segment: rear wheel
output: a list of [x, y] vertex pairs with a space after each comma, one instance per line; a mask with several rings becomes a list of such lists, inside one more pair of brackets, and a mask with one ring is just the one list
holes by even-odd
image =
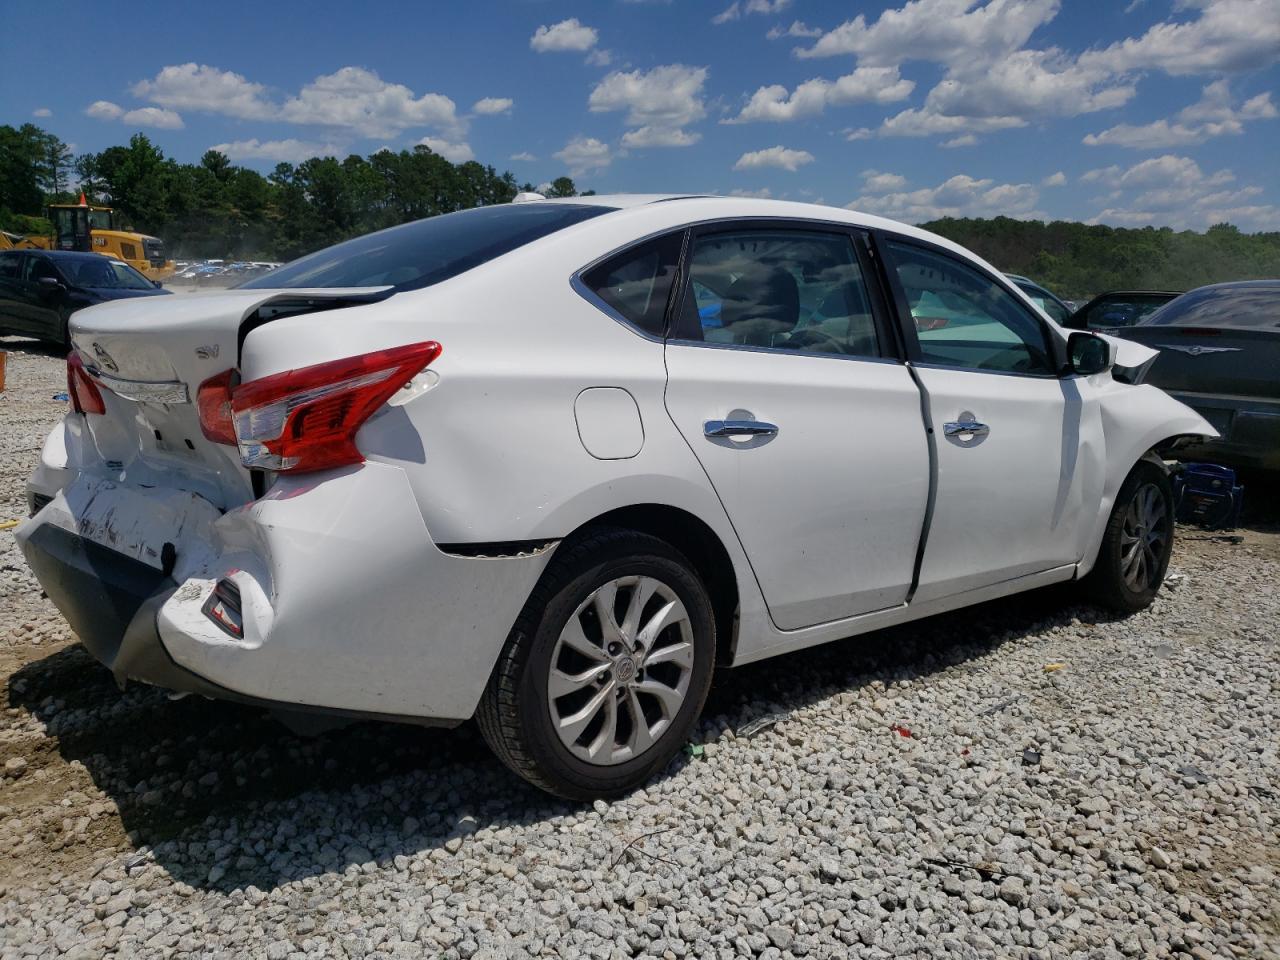
[[604, 530], [561, 549], [514, 626], [478, 709], [479, 727], [493, 750], [511, 769], [539, 787], [572, 800], [617, 795], [642, 784], [667, 765], [687, 737], [702, 708], [711, 679], [715, 648], [714, 619], [708, 593], [686, 558], [665, 542], [633, 531]]
[[1095, 566], [1085, 580], [1085, 585], [1093, 599], [1104, 606], [1122, 613], [1138, 612], [1151, 604], [1165, 576], [1172, 550], [1174, 530], [1174, 505], [1171, 485], [1164, 467], [1145, 459], [1137, 464], [1122, 486], [1106, 528]]

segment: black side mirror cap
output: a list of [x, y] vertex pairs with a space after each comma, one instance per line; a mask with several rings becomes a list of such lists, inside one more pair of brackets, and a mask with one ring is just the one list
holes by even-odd
[[1070, 333], [1068, 340], [1068, 363], [1072, 372], [1086, 376], [1104, 372], [1112, 366], [1113, 361], [1111, 344], [1096, 334], [1080, 331]]

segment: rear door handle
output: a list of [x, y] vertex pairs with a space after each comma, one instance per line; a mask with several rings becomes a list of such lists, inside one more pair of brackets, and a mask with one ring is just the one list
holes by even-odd
[[776, 424], [753, 420], [709, 420], [704, 423], [704, 436], [711, 437], [752, 436], [772, 436], [777, 434], [779, 429]]
[[990, 428], [986, 424], [973, 420], [962, 420], [944, 423], [944, 435], [949, 438], [968, 439], [987, 436], [990, 432]]

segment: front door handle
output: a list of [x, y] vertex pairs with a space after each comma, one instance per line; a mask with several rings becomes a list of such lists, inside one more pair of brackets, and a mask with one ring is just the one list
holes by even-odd
[[776, 424], [753, 420], [709, 420], [704, 423], [704, 436], [711, 437], [752, 436], [772, 436], [777, 434], [779, 429]]
[[970, 419], [944, 423], [944, 435], [949, 438], [955, 438], [966, 440], [987, 436], [990, 432], [990, 428], [986, 424]]

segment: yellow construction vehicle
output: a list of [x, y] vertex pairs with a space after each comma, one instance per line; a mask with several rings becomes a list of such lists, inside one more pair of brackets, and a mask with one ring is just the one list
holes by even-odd
[[53, 204], [48, 207], [47, 215], [54, 225], [54, 236], [27, 235], [23, 236], [0, 231], [0, 248], [68, 250], [82, 252], [95, 252], [127, 263], [152, 280], [165, 280], [177, 272], [173, 261], [166, 259], [162, 241], [157, 238], [129, 230], [117, 230], [114, 209], [105, 206], [89, 205], [83, 193], [78, 204]]

